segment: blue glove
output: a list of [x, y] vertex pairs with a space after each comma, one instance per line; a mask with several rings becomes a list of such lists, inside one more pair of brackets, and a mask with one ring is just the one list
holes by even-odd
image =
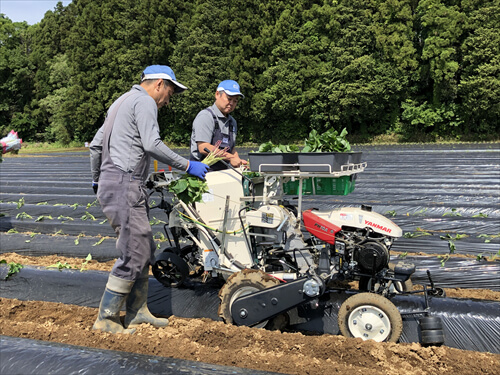
[[93, 181], [92, 182], [92, 187], [95, 195], [96, 194], [97, 194], [98, 187], [98, 183]]
[[209, 168], [208, 165], [205, 164], [201, 162], [195, 161], [189, 161], [189, 165], [186, 172], [192, 175], [204, 180], [205, 178], [206, 173]]

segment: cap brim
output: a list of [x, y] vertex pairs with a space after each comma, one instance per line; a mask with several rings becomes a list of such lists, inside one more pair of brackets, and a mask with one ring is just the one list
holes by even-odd
[[188, 88], [177, 81], [173, 80], [171, 76], [165, 73], [154, 73], [150, 74], [144, 74], [142, 81], [150, 79], [162, 79], [167, 80], [171, 82], [175, 85], [174, 92], [174, 94], [178, 94], [183, 92], [188, 89]]
[[240, 92], [236, 92], [227, 90], [223, 88], [218, 88], [217, 92], [218, 91], [222, 91], [226, 93], [227, 95], [232, 96], [238, 96], [236, 95], [243, 97], [244, 99], [244, 95]]
[[179, 94], [183, 92], [188, 89], [187, 87], [183, 85], [176, 81], [170, 80], [175, 86], [174, 90], [174, 94]]

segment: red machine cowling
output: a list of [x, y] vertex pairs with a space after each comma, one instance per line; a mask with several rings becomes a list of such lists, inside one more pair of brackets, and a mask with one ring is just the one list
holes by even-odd
[[305, 210], [302, 214], [304, 224], [307, 230], [313, 235], [321, 240], [333, 245], [335, 242], [335, 234], [341, 230], [341, 228], [330, 222], [321, 218], [312, 212], [312, 210]]

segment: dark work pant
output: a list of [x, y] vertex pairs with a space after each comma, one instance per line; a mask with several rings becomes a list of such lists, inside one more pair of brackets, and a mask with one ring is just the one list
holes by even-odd
[[116, 245], [121, 255], [112, 269], [111, 274], [119, 278], [127, 280], [136, 280], [140, 277], [142, 270], [154, 260], [155, 245], [149, 220], [149, 209], [146, 188], [140, 180], [134, 179], [130, 174], [120, 173], [102, 173], [99, 180], [99, 187], [97, 196], [104, 213], [118, 237]]

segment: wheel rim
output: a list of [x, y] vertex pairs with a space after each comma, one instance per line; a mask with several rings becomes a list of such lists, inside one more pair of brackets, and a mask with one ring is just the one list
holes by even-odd
[[175, 264], [174, 264], [170, 262], [161, 261], [157, 263], [157, 264], [159, 275], [162, 280], [167, 281], [171, 283], [177, 283], [183, 280], [184, 278], [182, 273]]
[[[245, 296], [256, 292], [261, 290], [257, 288], [250, 286], [244, 286], [246, 287], [242, 287], [235, 292], [233, 294], [230, 299], [230, 311], [232, 312], [231, 307], [232, 309], [232, 305], [237, 298]], [[253, 326], [251, 327], [257, 328], [261, 328], [265, 327], [268, 322], [268, 320], [266, 320]]]
[[348, 321], [348, 326], [353, 337], [360, 338], [367, 340], [371, 339], [378, 342], [382, 342], [389, 336], [391, 329], [391, 324], [388, 316], [384, 311], [374, 306], [368, 305], [363, 305], [354, 309], [349, 316]]
[[153, 274], [157, 280], [161, 283], [166, 286], [179, 286], [185, 280], [189, 273], [189, 269], [186, 263], [178, 256], [172, 253], [164, 252], [157, 257], [156, 262], [152, 266]]

